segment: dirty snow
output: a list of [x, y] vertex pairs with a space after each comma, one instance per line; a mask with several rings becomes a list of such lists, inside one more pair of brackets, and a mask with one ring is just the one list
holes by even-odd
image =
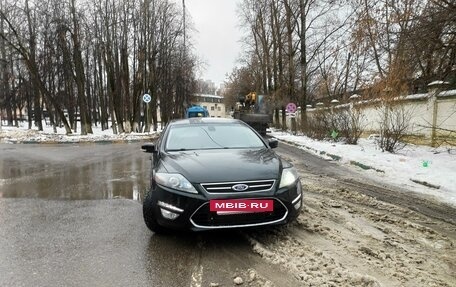
[[376, 145], [375, 138], [369, 139], [360, 139], [358, 145], [349, 145], [337, 142], [329, 141], [319, 141], [303, 136], [296, 136], [283, 132], [272, 132], [271, 135], [276, 138], [294, 144], [303, 149], [329, 160], [336, 160], [343, 164], [368, 174], [371, 178], [375, 180], [404, 188], [412, 191], [434, 196], [439, 200], [456, 206], [456, 149], [447, 147], [434, 148], [425, 146], [409, 145], [395, 154], [381, 151]]
[[296, 222], [286, 227], [280, 227], [266, 232], [260, 231], [248, 233], [246, 237], [250, 242], [254, 251], [266, 260], [278, 266], [292, 275], [300, 282], [299, 286], [336, 286], [341, 287], [362, 286], [369, 287], [392, 286], [454, 286], [454, 260], [456, 255], [454, 247], [454, 225], [438, 221], [411, 210], [383, 202], [365, 195], [333, 178], [311, 174], [307, 173], [304, 188], [306, 192], [304, 197], [305, 205]]

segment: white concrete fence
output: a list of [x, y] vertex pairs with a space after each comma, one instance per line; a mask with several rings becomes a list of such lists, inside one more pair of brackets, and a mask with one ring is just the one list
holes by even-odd
[[[424, 138], [430, 140], [447, 137], [456, 138], [456, 90], [451, 90], [441, 91], [442, 82], [434, 82], [428, 85], [429, 89], [428, 93], [418, 94], [396, 97], [394, 107], [402, 109], [405, 113], [409, 114], [409, 122], [407, 134]], [[362, 126], [367, 133], [379, 133], [380, 125], [384, 111], [380, 107], [381, 100], [373, 100], [361, 101], [359, 96], [352, 96], [349, 103], [341, 104], [337, 101], [333, 101], [330, 106], [324, 106], [321, 102], [314, 107], [307, 107], [307, 116], [310, 120], [317, 112], [327, 111], [331, 110], [335, 112], [342, 109], [352, 109], [356, 108], [360, 110], [362, 121]], [[299, 126], [300, 121], [300, 107], [296, 114], [287, 117], [287, 127], [291, 128], [291, 118], [295, 116]]]

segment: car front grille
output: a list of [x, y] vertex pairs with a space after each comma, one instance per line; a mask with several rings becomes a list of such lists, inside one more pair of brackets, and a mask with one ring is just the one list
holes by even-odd
[[[202, 183], [201, 186], [209, 193], [221, 194], [222, 193], [230, 193], [253, 192], [258, 192], [269, 191], [274, 187], [275, 180], [259, 180], [255, 181], [232, 182], [214, 183]], [[233, 187], [243, 185], [247, 187], [245, 190], [234, 190]]]
[[[277, 223], [285, 219], [288, 214], [288, 210], [282, 202], [274, 198], [274, 207], [272, 212], [243, 213], [223, 214], [217, 214], [217, 212], [211, 212], [209, 203], [207, 202], [200, 206], [191, 217], [190, 220], [193, 225], [198, 228], [209, 229], [224, 228], [257, 226]], [[261, 198], [265, 200], [270, 198]]]

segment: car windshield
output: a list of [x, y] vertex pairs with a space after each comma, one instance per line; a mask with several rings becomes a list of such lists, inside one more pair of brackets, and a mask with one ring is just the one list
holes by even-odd
[[167, 138], [165, 149], [168, 151], [192, 150], [205, 149], [217, 149], [240, 148], [264, 148], [265, 146], [260, 137], [250, 129], [241, 124], [202, 124], [200, 125], [180, 125], [170, 127]]

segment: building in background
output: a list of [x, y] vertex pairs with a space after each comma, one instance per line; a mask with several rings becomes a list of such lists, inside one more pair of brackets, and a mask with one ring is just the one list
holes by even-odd
[[220, 96], [204, 94], [196, 94], [194, 97], [194, 104], [203, 106], [204, 107], [208, 110], [209, 114], [210, 117], [214, 117], [225, 118], [230, 117], [229, 109], [227, 112], [224, 102], [224, 98]]

